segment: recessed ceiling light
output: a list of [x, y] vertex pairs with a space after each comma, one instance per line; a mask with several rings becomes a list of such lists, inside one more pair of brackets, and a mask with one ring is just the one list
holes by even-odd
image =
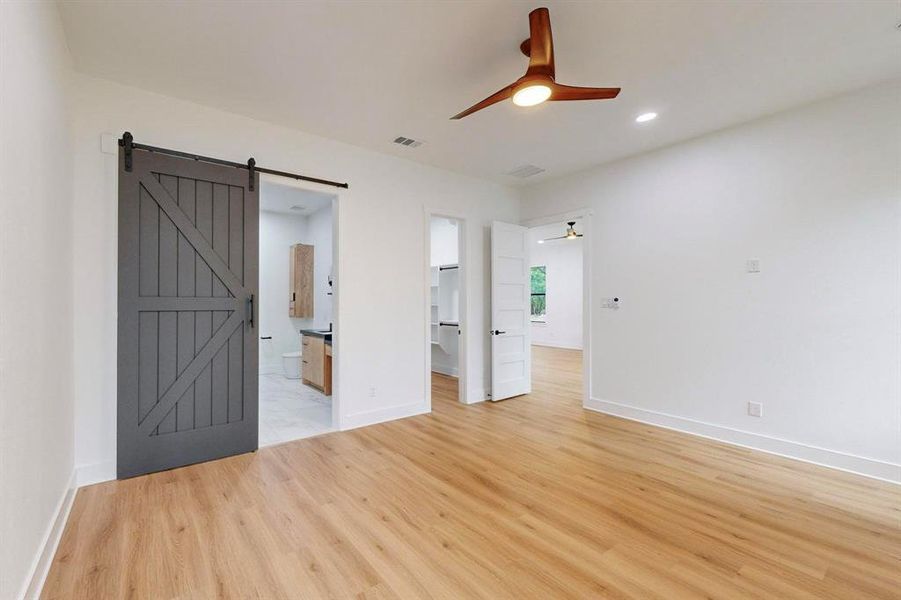
[[658, 115], [656, 112], [648, 112], [640, 115], [635, 118], [636, 122], [641, 123], [650, 121], [656, 119]]
[[539, 244], [543, 244], [545, 240], [541, 239], [536, 242]]

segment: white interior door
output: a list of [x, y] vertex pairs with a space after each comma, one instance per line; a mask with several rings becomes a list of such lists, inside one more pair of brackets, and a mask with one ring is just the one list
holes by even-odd
[[491, 390], [491, 400], [497, 401], [531, 392], [530, 304], [530, 272], [527, 227], [493, 221], [491, 229]]

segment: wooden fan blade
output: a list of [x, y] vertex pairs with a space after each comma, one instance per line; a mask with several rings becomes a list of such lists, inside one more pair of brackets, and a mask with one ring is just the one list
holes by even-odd
[[509, 85], [469, 108], [451, 118], [451, 120], [457, 120], [462, 118], [496, 103], [509, 98], [512, 96], [512, 90], [513, 86]]
[[534, 10], [529, 14], [530, 30], [530, 36], [528, 46], [530, 62], [525, 76], [539, 74], [548, 76], [553, 79], [555, 75], [553, 44], [549, 12], [547, 8], [539, 8]]
[[617, 97], [622, 88], [597, 88], [569, 86], [558, 84], [554, 84], [549, 100], [554, 101], [593, 100], [604, 99], [611, 99]]

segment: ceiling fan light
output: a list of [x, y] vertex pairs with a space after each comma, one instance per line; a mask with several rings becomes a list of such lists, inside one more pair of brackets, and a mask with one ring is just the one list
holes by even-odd
[[512, 99], [515, 105], [526, 107], [537, 105], [547, 100], [551, 94], [551, 88], [543, 84], [533, 84], [519, 89], [514, 94]]

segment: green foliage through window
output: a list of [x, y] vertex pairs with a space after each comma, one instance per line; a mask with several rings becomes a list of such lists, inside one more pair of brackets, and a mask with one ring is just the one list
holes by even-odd
[[531, 317], [533, 321], [542, 321], [546, 314], [546, 266], [536, 266], [531, 268]]

